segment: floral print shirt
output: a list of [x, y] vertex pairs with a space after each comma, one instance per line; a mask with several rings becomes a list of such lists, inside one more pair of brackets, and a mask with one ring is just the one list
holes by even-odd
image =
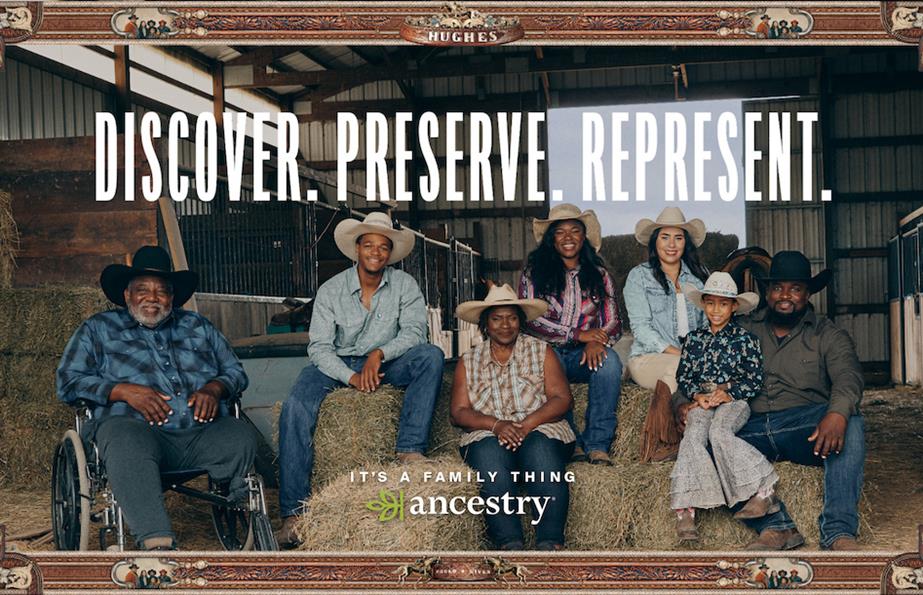
[[731, 385], [727, 392], [732, 398], [749, 400], [760, 394], [763, 382], [763, 361], [760, 340], [733, 320], [716, 334], [712, 333], [708, 325], [690, 332], [687, 336], [684, 344], [677, 374], [677, 384], [689, 399], [696, 393], [703, 392], [700, 386], [704, 383], [724, 384], [730, 381]]

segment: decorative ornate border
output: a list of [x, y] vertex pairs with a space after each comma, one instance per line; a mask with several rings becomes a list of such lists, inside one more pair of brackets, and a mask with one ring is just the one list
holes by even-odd
[[[563, 44], [640, 44], [652, 45], [802, 43], [834, 45], [896, 44], [907, 41], [905, 33], [895, 34], [884, 17], [882, 3], [875, 1], [730, 3], [682, 2], [605, 2], [577, 3], [521, 0], [513, 2], [472, 2], [467, 4], [498, 19], [518, 19], [524, 35], [518, 43], [530, 45]], [[428, 17], [438, 3], [353, 1], [349, 2], [211, 3], [204, 2], [166, 3], [46, 2], [42, 25], [28, 43], [135, 43], [164, 44], [187, 42], [202, 44], [261, 44], [322, 43], [405, 44], [399, 32], [408, 19]], [[126, 34], [124, 20], [131, 12], [156, 13], [168, 31], [141, 38]], [[780, 21], [778, 35], [759, 35], [760, 16], [767, 12], [803, 15], [804, 20], [784, 31]]]
[[[896, 552], [857, 552], [842, 554], [798, 551], [756, 558], [745, 552], [564, 552], [551, 555], [475, 552], [382, 554], [316, 553], [294, 554], [226, 554], [210, 552], [175, 552], [162, 559], [135, 553], [34, 553], [31, 558], [41, 570], [47, 591], [100, 591], [128, 587], [131, 567], [165, 570], [175, 587], [185, 590], [267, 592], [333, 589], [366, 593], [373, 590], [428, 592], [446, 591], [485, 592], [493, 589], [541, 591], [608, 591], [630, 589], [734, 593], [758, 589], [761, 568], [799, 568], [800, 587], [816, 592], [846, 590], [895, 592], [897, 580], [923, 565], [918, 552], [896, 558]], [[894, 27], [894, 10], [909, 3], [869, 1], [741, 2], [599, 2], [521, 1], [468, 3], [499, 18], [518, 19], [524, 36], [517, 43], [528, 46], [609, 44], [654, 45], [895, 45], [918, 42], [923, 36], [921, 27]], [[28, 36], [0, 29], [0, 43], [59, 44], [235, 44], [239, 45], [308, 44], [403, 44], [400, 32], [407, 19], [429, 15], [439, 3], [350, 1], [268, 3], [46, 2], [42, 8]], [[802, 30], [771, 34], [771, 24], [777, 12], [805, 16]], [[125, 26], [132, 15], [156, 16], [157, 29], [142, 36]], [[759, 26], [767, 14], [770, 33], [764, 34]]]
[[[40, 553], [32, 554], [43, 572], [46, 591], [92, 591], [127, 587], [123, 577], [128, 566], [170, 569], [171, 587], [208, 591], [259, 591], [326, 590], [367, 592], [380, 590], [426, 592], [445, 591], [482, 592], [493, 589], [557, 592], [561, 590], [594, 592], [632, 589], [651, 591], [741, 592], [765, 587], [757, 582], [760, 569], [800, 568], [798, 587], [816, 593], [850, 590], [877, 592], [895, 554], [886, 552], [854, 552], [846, 554], [811, 552], [772, 553], [758, 558], [743, 552], [713, 552], [682, 554], [663, 552], [560, 553], [552, 554], [509, 553], [463, 552], [432, 554], [429, 559], [410, 554], [231, 554], [196, 552], [176, 552], [160, 558], [141, 553]], [[407, 569], [417, 568], [429, 561], [429, 573]]]

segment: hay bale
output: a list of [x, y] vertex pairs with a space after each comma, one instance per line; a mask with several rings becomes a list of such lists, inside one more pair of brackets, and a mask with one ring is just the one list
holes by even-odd
[[[609, 452], [615, 461], [626, 462], [639, 462], [641, 432], [653, 392], [643, 388], [632, 382], [626, 382], [622, 384], [621, 395], [617, 412], [618, 424], [615, 439]], [[584, 427], [584, 420], [588, 399], [588, 384], [575, 384], [571, 386], [574, 399], [574, 416], [577, 427], [582, 431]]]
[[36, 355], [16, 355], [0, 353], [0, 402], [7, 400], [39, 402], [61, 406], [56, 398], [55, 381], [55, 373], [60, 360], [60, 356]]
[[384, 385], [372, 393], [364, 393], [350, 387], [338, 389], [328, 394], [321, 406], [314, 439], [315, 447], [315, 462], [312, 483], [315, 487], [322, 486], [350, 470], [365, 466], [379, 466], [394, 461], [397, 431], [403, 395], [402, 390], [389, 385]]
[[[638, 464], [635, 472], [642, 472], [645, 467], [648, 471], [643, 481], [639, 482], [637, 494], [645, 494], [638, 501], [638, 522], [635, 527], [633, 545], [637, 549], [677, 549], [675, 529], [675, 515], [669, 508], [669, 491], [672, 463]], [[823, 472], [821, 468], [809, 467], [786, 462], [774, 464], [780, 479], [777, 493], [785, 501], [787, 509], [810, 547], [818, 547], [818, 529], [816, 520], [821, 510], [823, 502]], [[697, 512], [697, 523], [701, 539], [698, 543], [683, 548], [710, 550], [739, 549], [755, 537], [754, 533], [741, 522], [734, 519], [726, 508]]]
[[[447, 457], [403, 467], [395, 464], [365, 468], [374, 471], [382, 470], [387, 473], [387, 482], [374, 480], [362, 482], [347, 473], [338, 477], [314, 494], [308, 503], [308, 512], [301, 517], [297, 531], [303, 542], [299, 549], [315, 551], [405, 551], [470, 550], [479, 549], [484, 541], [485, 524], [481, 517], [468, 514], [458, 515], [405, 515], [404, 520], [379, 521], [378, 513], [367, 508], [366, 503], [379, 500], [380, 490], [387, 490], [397, 497], [400, 491], [404, 490], [405, 510], [409, 512], [410, 499], [419, 496], [426, 500], [431, 497], [472, 497], [478, 494], [478, 484], [464, 480], [470, 468]], [[463, 482], [423, 481], [423, 474], [428, 471], [434, 473], [462, 472]], [[410, 482], [401, 483], [400, 479], [402, 471], [408, 471]]]
[[12, 275], [15, 268], [15, 258], [19, 245], [19, 233], [12, 212], [12, 198], [10, 192], [0, 189], [0, 288], [9, 288], [12, 283]]
[[639, 501], [644, 499], [637, 490], [637, 481], [644, 478], [643, 474], [620, 463], [612, 467], [590, 465], [586, 463], [570, 465], [569, 470], [573, 471], [575, 481], [570, 487], [570, 503], [565, 538], [566, 548], [577, 550], [609, 550], [630, 549], [632, 545], [633, 528]]
[[36, 487], [49, 485], [53, 453], [64, 432], [73, 426], [73, 415], [68, 408], [58, 403], [22, 401], [12, 406], [5, 404], [0, 412], [0, 484], [9, 487]]
[[4, 352], [23, 355], [28, 354], [60, 355], [69, 339], [80, 323], [93, 314], [108, 309], [108, 304], [99, 288], [48, 287], [46, 288], [10, 289], [0, 290], [0, 352]]
[[461, 430], [452, 425], [450, 419], [450, 405], [453, 382], [454, 368], [444, 373], [443, 380], [432, 418], [428, 454], [435, 457], [446, 456], [452, 458], [457, 461], [461, 461], [459, 450], [459, 442], [461, 434]]

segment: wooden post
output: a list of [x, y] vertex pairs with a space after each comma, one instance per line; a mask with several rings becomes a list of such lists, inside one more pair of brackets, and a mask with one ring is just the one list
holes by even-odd
[[129, 49], [127, 45], [117, 45], [114, 47], [115, 53], [114, 65], [115, 77], [115, 101], [114, 110], [116, 117], [117, 129], [120, 134], [124, 133], [124, 114], [131, 111], [130, 86], [130, 66]]
[[[158, 202], [159, 207], [165, 231], [167, 237], [168, 247], [173, 264], [174, 270], [188, 270], [188, 265], [183, 242], [173, 204], [169, 197], [161, 197]], [[185, 309], [197, 312], [197, 304], [194, 294], [185, 305]]]

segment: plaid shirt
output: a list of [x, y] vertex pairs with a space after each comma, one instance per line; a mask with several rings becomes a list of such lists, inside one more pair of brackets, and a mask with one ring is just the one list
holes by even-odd
[[554, 345], [576, 344], [578, 332], [598, 328], [603, 329], [610, 337], [609, 345], [613, 345], [621, 336], [621, 322], [612, 279], [606, 269], [600, 268], [607, 296], [601, 303], [594, 300], [582, 290], [579, 281], [579, 267], [566, 271], [565, 276], [566, 285], [562, 294], [555, 296], [537, 295], [531, 277], [525, 272], [521, 275], [518, 294], [520, 298], [543, 299], [549, 303], [549, 309], [543, 316], [526, 323], [526, 330], [532, 335]]
[[[123, 402], [109, 403], [109, 394], [118, 383], [131, 383], [146, 386], [171, 397], [169, 404], [174, 413], [164, 425], [166, 429], [188, 428], [196, 425], [187, 402], [190, 395], [214, 379], [224, 385], [230, 395], [240, 394], [248, 385], [247, 376], [226, 338], [204, 317], [194, 312], [177, 309], [155, 328], [148, 328], [138, 322], [124, 309], [98, 313], [82, 323], [68, 342], [57, 371], [57, 392], [60, 400], [70, 404], [82, 399], [96, 404], [93, 413], [96, 419], [112, 415], [130, 415], [143, 420], [143, 415]], [[226, 404], [221, 402], [221, 415], [228, 415]]]
[[[490, 340], [485, 340], [463, 355], [466, 375], [466, 389], [474, 410], [501, 420], [521, 421], [544, 405], [547, 400], [544, 387], [544, 364], [547, 347], [546, 343], [530, 336], [521, 334], [517, 338], [510, 359], [502, 366], [494, 360], [490, 352]], [[567, 421], [563, 419], [539, 425], [535, 430], [550, 438], [559, 440], [567, 444], [575, 441], [576, 437]], [[490, 430], [476, 430], [463, 434], [459, 446], [464, 446], [495, 435]]]

